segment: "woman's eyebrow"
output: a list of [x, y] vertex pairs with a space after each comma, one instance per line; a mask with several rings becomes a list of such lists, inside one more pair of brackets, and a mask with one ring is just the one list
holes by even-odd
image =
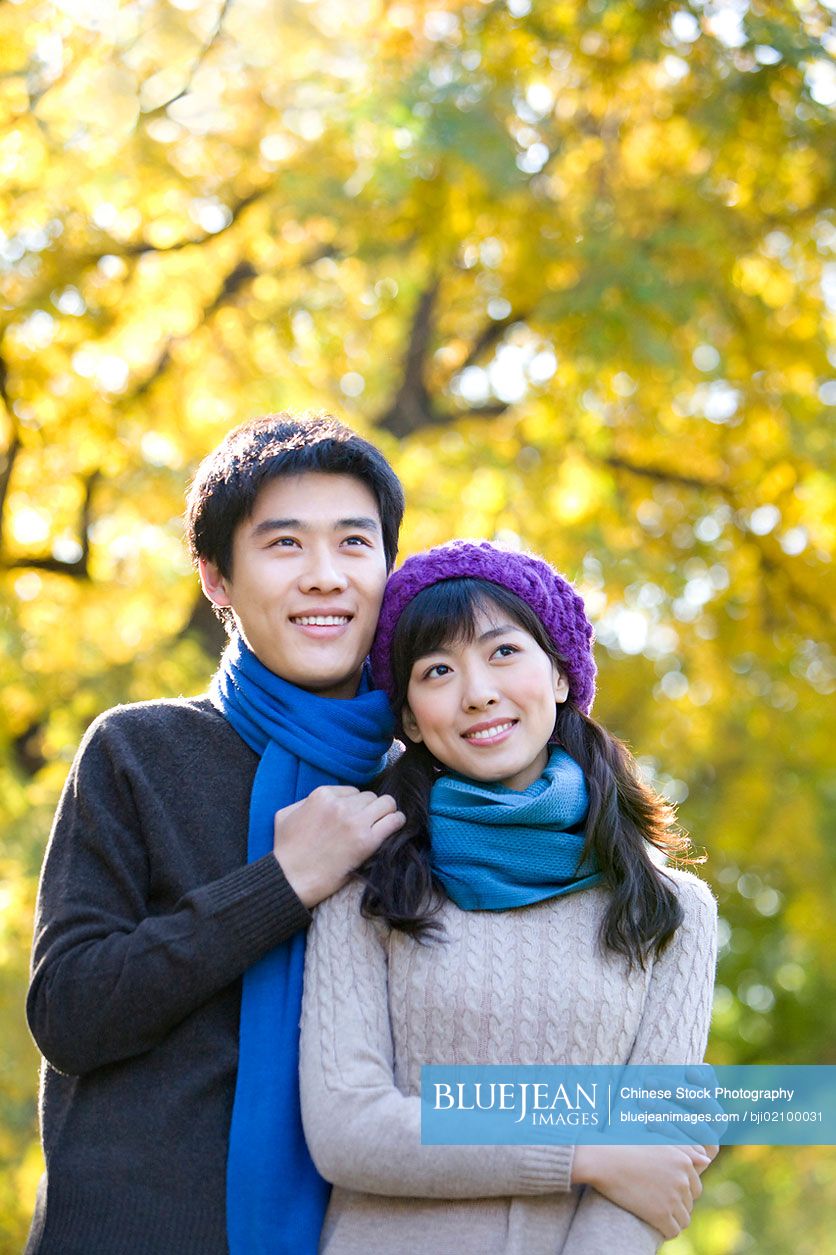
[[494, 627], [481, 634], [478, 638], [479, 643], [488, 641], [498, 636], [507, 634], [509, 632], [521, 631], [520, 625], [509, 623]]
[[414, 662], [418, 662], [435, 654], [442, 653], [447, 651], [447, 647], [443, 645], [440, 645], [436, 647], [427, 649], [415, 655]]
[[[517, 624], [510, 623], [490, 628], [477, 638], [477, 643], [486, 642], [498, 636], [504, 635], [510, 632], [519, 632], [524, 630]], [[415, 663], [434, 655], [451, 651], [453, 647], [449, 642], [428, 649], [415, 656]]]

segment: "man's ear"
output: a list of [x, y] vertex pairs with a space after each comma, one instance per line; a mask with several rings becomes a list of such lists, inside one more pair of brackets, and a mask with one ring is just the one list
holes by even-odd
[[401, 719], [404, 731], [410, 741], [416, 744], [422, 743], [423, 739], [413, 714], [408, 705], [404, 704], [401, 714]]
[[221, 573], [217, 565], [202, 557], [198, 561], [198, 566], [201, 585], [205, 596], [215, 605], [219, 607], [230, 607], [232, 603], [229, 593], [227, 580]]
[[568, 698], [569, 692], [569, 679], [554, 666], [554, 694], [556, 703], [559, 704], [565, 703]]

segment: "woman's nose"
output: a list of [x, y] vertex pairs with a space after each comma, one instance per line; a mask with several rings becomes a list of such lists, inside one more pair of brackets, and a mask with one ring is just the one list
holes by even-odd
[[483, 710], [495, 704], [498, 698], [495, 688], [490, 682], [489, 677], [476, 675], [467, 678], [463, 696], [463, 705], [466, 710]]

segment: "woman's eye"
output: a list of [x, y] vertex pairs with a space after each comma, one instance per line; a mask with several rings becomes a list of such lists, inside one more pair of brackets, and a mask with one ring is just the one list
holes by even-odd
[[438, 663], [440, 664], [435, 664], [427, 669], [423, 677], [425, 679], [444, 676], [450, 672], [450, 667], [446, 664]]
[[504, 644], [497, 647], [495, 654], [501, 657], [509, 657], [519, 652], [519, 649], [515, 646], [508, 644]]

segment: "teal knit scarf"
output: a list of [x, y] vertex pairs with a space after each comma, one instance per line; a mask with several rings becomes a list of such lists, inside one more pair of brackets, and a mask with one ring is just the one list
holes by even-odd
[[477, 782], [455, 774], [445, 775], [432, 787], [430, 802], [430, 830], [433, 869], [451, 900], [464, 910], [508, 910], [599, 884], [603, 877], [592, 859], [579, 865], [584, 838], [583, 824], [588, 810], [588, 792], [582, 769], [563, 749], [554, 749], [543, 775], [522, 792], [498, 784]]

